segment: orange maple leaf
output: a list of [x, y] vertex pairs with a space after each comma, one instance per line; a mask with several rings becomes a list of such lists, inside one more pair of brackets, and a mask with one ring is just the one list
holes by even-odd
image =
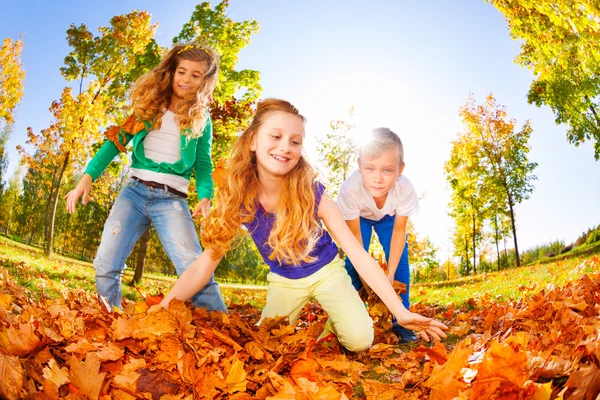
[[0, 397], [8, 400], [19, 399], [27, 397], [24, 392], [23, 384], [25, 383], [25, 379], [24, 372], [18, 357], [9, 356], [0, 353]]
[[86, 356], [85, 362], [81, 363], [75, 356], [71, 356], [69, 363], [72, 373], [70, 380], [73, 385], [83, 394], [93, 400], [99, 398], [100, 392], [106, 373], [100, 373], [100, 361], [95, 353], [91, 353]]
[[17, 356], [25, 356], [42, 344], [41, 340], [35, 335], [35, 328], [33, 324], [19, 324], [18, 328], [10, 327], [4, 331], [0, 331], [0, 346], [5, 350], [5, 354]]

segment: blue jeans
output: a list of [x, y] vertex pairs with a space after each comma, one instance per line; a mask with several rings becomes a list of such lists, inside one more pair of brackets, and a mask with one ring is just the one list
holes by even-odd
[[[385, 217], [377, 221], [367, 219], [360, 217], [360, 226], [363, 246], [367, 252], [369, 250], [373, 227], [385, 252], [386, 261], [389, 261], [390, 249], [391, 241], [395, 219], [395, 216], [386, 215]], [[394, 276], [395, 280], [399, 281], [406, 285], [406, 292], [400, 295], [403, 304], [408, 310], [410, 306], [409, 296], [410, 290], [410, 272], [408, 252], [409, 252], [408, 240], [407, 240]], [[346, 256], [345, 265], [346, 269], [352, 280], [353, 285], [357, 291], [362, 287], [362, 282], [359, 277], [358, 273], [348, 258]]]
[[[121, 279], [127, 258], [137, 241], [152, 222], [167, 255], [173, 263], [179, 276], [195, 261], [202, 252], [186, 198], [172, 194], [163, 189], [152, 188], [129, 178], [117, 198], [105, 223], [101, 241], [94, 262], [96, 273], [96, 285], [99, 294], [105, 297], [112, 306], [121, 307]], [[225, 305], [213, 276], [205, 287], [191, 298], [193, 305], [211, 310], [226, 311]]]

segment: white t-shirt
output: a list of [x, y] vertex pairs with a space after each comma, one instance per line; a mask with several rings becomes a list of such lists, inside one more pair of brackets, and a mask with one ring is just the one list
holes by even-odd
[[[181, 133], [173, 112], [167, 110], [162, 117], [161, 127], [150, 131], [144, 139], [142, 144], [146, 158], [147, 158], [159, 164], [162, 162], [173, 164], [182, 159], [180, 140]], [[135, 176], [143, 180], [156, 182], [167, 185], [186, 194], [189, 184], [189, 180], [181, 176], [142, 169], [130, 168], [129, 177]]]
[[362, 217], [371, 220], [377, 221], [388, 215], [411, 216], [419, 211], [419, 204], [417, 195], [411, 182], [403, 175], [397, 178], [395, 184], [388, 193], [384, 206], [380, 210], [377, 206], [372, 196], [364, 187], [361, 174], [358, 169], [343, 183], [337, 198], [337, 203], [345, 220], [352, 220]]

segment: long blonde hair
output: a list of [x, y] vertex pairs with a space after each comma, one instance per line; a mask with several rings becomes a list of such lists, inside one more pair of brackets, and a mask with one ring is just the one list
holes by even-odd
[[213, 93], [216, 86], [219, 74], [219, 55], [212, 49], [206, 45], [192, 44], [184, 45], [175, 45], [162, 60], [159, 65], [136, 81], [130, 93], [130, 97], [134, 114], [138, 120], [153, 121], [153, 128], [160, 127], [163, 113], [170, 103], [173, 95], [172, 84], [174, 74], [181, 60], [188, 60], [201, 62], [206, 64], [207, 69], [199, 88], [197, 92], [187, 94], [178, 104], [175, 112], [181, 128], [192, 130], [187, 134], [192, 137], [197, 137], [201, 136], [207, 120], [209, 107], [213, 97]]
[[[278, 111], [285, 112], [296, 116], [305, 122], [304, 118], [293, 105], [286, 101], [278, 99], [266, 99], [258, 103], [255, 115], [250, 125], [236, 141], [233, 145], [224, 183], [218, 190], [215, 203], [215, 209], [205, 223], [202, 232], [202, 242], [205, 248], [211, 248], [216, 254], [216, 258], [223, 255], [231, 248], [234, 239], [244, 234], [241, 225], [254, 220], [257, 209], [259, 187], [256, 154], [250, 150], [250, 146], [258, 130], [271, 113]], [[312, 262], [315, 258], [310, 256], [321, 233], [321, 229], [315, 210], [315, 201], [314, 180], [317, 174], [303, 155], [296, 166], [284, 177], [275, 213], [276, 217], [274, 226], [269, 235], [268, 244], [273, 250], [269, 259], [296, 265], [302, 262]]]

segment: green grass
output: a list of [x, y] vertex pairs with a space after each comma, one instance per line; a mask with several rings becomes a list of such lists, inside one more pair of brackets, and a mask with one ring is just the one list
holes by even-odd
[[[426, 284], [413, 284], [411, 290], [411, 302], [416, 303], [421, 301], [432, 304], [447, 305], [453, 303], [458, 306], [464, 303], [470, 298], [489, 296], [496, 301], [506, 301], [537, 293], [548, 285], [562, 286], [586, 273], [598, 272], [600, 266], [598, 259], [600, 252], [600, 243], [580, 246], [568, 253], [549, 259], [543, 259], [533, 264], [516, 269], [510, 269], [499, 272], [481, 274], [456, 280]], [[94, 293], [95, 289], [94, 269], [91, 263], [75, 260], [58, 255], [53, 256], [50, 260], [44, 256], [41, 249], [28, 246], [5, 237], [0, 236], [0, 265], [9, 270], [19, 285], [29, 290], [33, 298], [39, 300], [41, 296], [55, 298], [70, 290], [79, 288]], [[143, 295], [150, 294], [167, 293], [176, 278], [146, 272], [141, 283], [135, 289], [126, 283], [131, 280], [133, 270], [126, 270], [124, 274], [123, 296], [131, 300], [141, 300]], [[266, 293], [265, 289], [233, 288], [221, 284], [221, 292], [227, 304], [233, 303], [240, 304], [249, 303], [258, 307], [264, 306]]]
[[[38, 300], [42, 297], [55, 298], [63, 296], [67, 291], [75, 289], [82, 289], [92, 293], [96, 292], [95, 281], [95, 273], [92, 263], [73, 259], [59, 255], [54, 255], [49, 259], [44, 256], [42, 249], [34, 247], [0, 236], [0, 265], [11, 273], [15, 279], [16, 283], [30, 291], [33, 299]], [[133, 287], [127, 283], [131, 281], [133, 274], [133, 269], [127, 269], [123, 276], [123, 297], [131, 300], [138, 301], [147, 294], [154, 295], [161, 292], [166, 294], [177, 278], [145, 272], [141, 283]], [[264, 301], [266, 293], [264, 289], [244, 289], [226, 287], [221, 285], [221, 292], [226, 303], [248, 303], [260, 307], [264, 306]]]
[[519, 298], [537, 293], [549, 285], [562, 286], [584, 274], [599, 272], [598, 256], [600, 255], [600, 243], [580, 246], [568, 253], [551, 258], [545, 258], [531, 264], [517, 268], [509, 269], [491, 273], [485, 273], [452, 281], [448, 281], [425, 284], [415, 284], [411, 286], [411, 303], [421, 302], [447, 305], [453, 303], [457, 305], [462, 304], [470, 298], [476, 298], [488, 296], [500, 302]]

